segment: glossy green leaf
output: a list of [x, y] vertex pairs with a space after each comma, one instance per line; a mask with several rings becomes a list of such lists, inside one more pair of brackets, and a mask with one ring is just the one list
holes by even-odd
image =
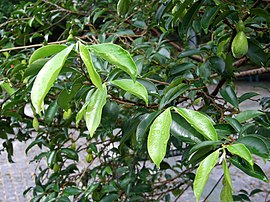
[[55, 101], [51, 103], [50, 103], [49, 107], [46, 109], [44, 117], [45, 122], [50, 125], [54, 118], [57, 112], [58, 108], [57, 102]]
[[79, 188], [75, 187], [66, 187], [63, 193], [64, 193], [64, 195], [68, 196], [77, 195], [81, 193], [82, 192]]
[[248, 51], [247, 56], [251, 61], [260, 66], [265, 66], [265, 65], [267, 61], [268, 56], [267, 54], [261, 46], [260, 43], [254, 40], [248, 40]]
[[206, 9], [204, 15], [202, 16], [201, 23], [202, 28], [204, 29], [205, 33], [208, 33], [208, 28], [212, 21], [215, 17], [219, 10], [219, 7], [217, 6], [212, 6], [214, 7], [210, 7], [209, 9]]
[[243, 123], [249, 120], [259, 116], [262, 115], [264, 115], [264, 113], [256, 110], [246, 110], [244, 111], [243, 111], [235, 116], [236, 117], [233, 117], [241, 123]]
[[127, 13], [130, 6], [131, 0], [119, 0], [117, 4], [117, 13], [119, 16], [124, 15]]
[[269, 182], [267, 175], [264, 172], [260, 167], [260, 166], [255, 163], [254, 162], [253, 169], [250, 167], [249, 163], [248, 163], [244, 160], [239, 157], [232, 157], [229, 159], [232, 164], [241, 170], [248, 175], [252, 177], [254, 177], [263, 181], [268, 182]]
[[230, 117], [225, 117], [225, 120], [234, 128], [236, 132], [240, 132], [241, 128], [242, 128], [242, 126], [239, 122], [239, 121], [234, 118]]
[[240, 143], [235, 143], [237, 144], [233, 144], [227, 147], [226, 147], [228, 151], [232, 154], [239, 156], [247, 161], [251, 166], [252, 167], [253, 167], [254, 161], [250, 152], [244, 144]]
[[34, 82], [31, 92], [31, 100], [37, 114], [38, 113], [39, 115], [41, 107], [43, 107], [44, 98], [49, 91], [52, 86], [53, 86], [54, 82], [58, 76], [69, 54], [73, 48], [73, 44], [67, 48], [63, 50], [48, 61], [40, 71], [37, 76]]
[[215, 141], [218, 140], [218, 137], [215, 129], [209, 118], [199, 112], [187, 109], [181, 108], [175, 108], [176, 112], [177, 112], [193, 127], [206, 138], [206, 139]]
[[216, 146], [221, 144], [223, 142], [217, 141], [203, 141], [199, 143], [192, 147], [189, 152], [191, 154], [206, 147], [210, 147], [215, 148]]
[[266, 143], [261, 138], [256, 135], [248, 135], [243, 137], [242, 137], [237, 140], [238, 143], [241, 143], [245, 145], [250, 151], [252, 153], [261, 157], [265, 159], [269, 159], [269, 151]]
[[31, 56], [29, 60], [29, 63], [30, 65], [37, 60], [43, 58], [50, 56], [59, 52], [65, 49], [66, 47], [67, 49], [67, 46], [58, 44], [49, 44], [51, 45], [47, 45], [40, 48], [35, 51]]
[[243, 94], [239, 97], [238, 101], [239, 99], [239, 103], [245, 102], [244, 101], [249, 99], [260, 94], [253, 92], [248, 92]]
[[142, 84], [137, 81], [133, 82], [132, 80], [128, 79], [120, 79], [122, 80], [117, 80], [111, 81], [111, 83], [130, 93], [140, 98], [145, 101], [146, 105], [148, 105], [148, 93], [146, 89]]
[[73, 160], [78, 161], [79, 159], [78, 153], [74, 150], [70, 148], [64, 148], [60, 149], [61, 154], [67, 158], [68, 159], [69, 159]]
[[225, 158], [222, 163], [222, 165], [224, 173], [224, 177], [222, 182], [223, 186], [221, 193], [220, 198], [222, 202], [233, 202], [232, 192], [233, 193], [232, 183], [228, 167]]
[[228, 102], [233, 106], [237, 108], [239, 108], [239, 103], [235, 92], [231, 86], [229, 85], [227, 85], [227, 86], [221, 89], [220, 92], [221, 96]]
[[150, 114], [147, 114], [142, 120], [137, 127], [136, 134], [137, 147], [139, 150], [142, 146], [144, 142], [146, 137], [146, 133], [148, 130], [153, 121], [160, 112], [158, 111], [156, 112], [154, 112]]
[[81, 43], [79, 43], [80, 55], [88, 71], [89, 75], [90, 78], [93, 84], [100, 90], [102, 89], [102, 81], [93, 64], [92, 59], [90, 53], [86, 47]]
[[196, 200], [198, 202], [200, 198], [205, 186], [209, 176], [212, 170], [216, 164], [218, 160], [219, 156], [219, 150], [216, 150], [216, 151], [207, 156], [200, 164], [197, 170], [194, 182], [193, 184], [194, 188], [193, 187]]
[[91, 137], [93, 137], [94, 133], [98, 127], [100, 123], [101, 119], [102, 111], [103, 108], [106, 103], [107, 93], [106, 85], [104, 84], [103, 83], [102, 90], [97, 89], [91, 96], [85, 112], [84, 118], [86, 123], [86, 125]]
[[128, 51], [125, 50], [120, 46], [114, 44], [108, 43], [103, 43], [105, 44], [91, 45], [87, 47], [94, 52], [94, 54], [100, 57], [119, 68], [126, 72], [135, 81], [136, 78], [138, 73], [137, 67], [131, 56]]
[[56, 151], [51, 151], [49, 154], [48, 158], [47, 159], [47, 163], [50, 168], [53, 168], [54, 163], [55, 165], [57, 153]]
[[189, 89], [189, 85], [181, 83], [180, 85], [179, 83], [179, 85], [172, 88], [165, 94], [161, 100], [160, 105], [159, 109], [160, 108], [161, 109], [178, 97]]
[[171, 112], [170, 113], [170, 108], [168, 108], [155, 119], [150, 128], [147, 145], [148, 152], [151, 158], [159, 169], [161, 161], [164, 159], [166, 153], [167, 145], [170, 135], [170, 129], [172, 121]]
[[203, 140], [203, 136], [192, 127], [190, 125], [185, 119], [178, 114], [172, 114], [172, 115], [171, 134], [176, 138], [182, 141], [193, 145], [194, 144], [198, 144]]

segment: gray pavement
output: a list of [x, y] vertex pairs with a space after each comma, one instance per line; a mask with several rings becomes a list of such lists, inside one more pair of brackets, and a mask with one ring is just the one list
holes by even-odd
[[[29, 151], [28, 155], [25, 154], [25, 150], [29, 142], [25, 143], [14, 143], [14, 158], [15, 163], [11, 164], [9, 163], [5, 154], [0, 155], [0, 202], [26, 202], [30, 201], [30, 195], [23, 196], [23, 192], [29, 187], [34, 186], [34, 175], [36, 167], [35, 163], [29, 163], [34, 156], [38, 148], [34, 148]], [[266, 191], [270, 190], [269, 184], [260, 181], [250, 177], [245, 176], [242, 172], [232, 167], [230, 170], [232, 177], [233, 184], [235, 191], [240, 191], [238, 190], [244, 189], [249, 192], [256, 188], [262, 189]], [[270, 96], [269, 90], [262, 89], [255, 86], [262, 85], [269, 86], [270, 89], [270, 82], [260, 82], [252, 83], [242, 82], [238, 82], [238, 95], [242, 94], [249, 91], [253, 91], [261, 94], [261, 95]], [[216, 182], [222, 174], [221, 170], [218, 166], [213, 173], [206, 187], [206, 192], [202, 195], [206, 196]], [[242, 110], [249, 109], [259, 109], [259, 102], [249, 101], [240, 106]], [[178, 200], [184, 202], [195, 201], [192, 190], [190, 189]], [[217, 191], [212, 194], [208, 201], [211, 202], [219, 202], [219, 193], [221, 186], [219, 183]], [[265, 201], [266, 192], [255, 195], [256, 196], [251, 200], [257, 202], [261, 202]], [[269, 162], [265, 164], [263, 161], [257, 161], [264, 169], [266, 173], [270, 179], [270, 169]]]

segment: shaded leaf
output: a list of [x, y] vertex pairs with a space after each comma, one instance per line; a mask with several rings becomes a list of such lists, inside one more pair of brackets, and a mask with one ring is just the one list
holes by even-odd
[[221, 89], [220, 92], [221, 96], [228, 102], [233, 106], [237, 108], [239, 108], [239, 103], [235, 92], [231, 86], [229, 85], [227, 85], [227, 86]]

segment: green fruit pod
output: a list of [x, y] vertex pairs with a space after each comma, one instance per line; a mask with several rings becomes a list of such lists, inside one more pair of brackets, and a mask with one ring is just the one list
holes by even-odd
[[34, 129], [37, 131], [38, 131], [39, 127], [39, 122], [37, 118], [35, 116], [32, 123]]
[[93, 155], [89, 153], [88, 153], [86, 157], [86, 161], [87, 163], [91, 163], [91, 162], [93, 159]]
[[248, 51], [248, 41], [246, 36], [244, 32], [242, 31], [240, 31], [240, 33], [239, 31], [233, 40], [231, 48], [233, 55], [236, 58], [240, 58], [244, 56]]
[[72, 114], [72, 110], [70, 108], [66, 111], [64, 111], [63, 116], [64, 121], [65, 120], [69, 119]]

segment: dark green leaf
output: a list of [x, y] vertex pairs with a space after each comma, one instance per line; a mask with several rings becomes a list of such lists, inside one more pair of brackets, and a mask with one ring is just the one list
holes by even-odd
[[66, 187], [64, 191], [64, 195], [69, 196], [77, 195], [81, 193], [82, 192], [79, 188], [75, 187]]
[[46, 123], [50, 125], [54, 118], [57, 112], [58, 108], [57, 102], [55, 101], [53, 102], [52, 102], [46, 110], [45, 113], [44, 118]]
[[229, 85], [227, 85], [227, 86], [221, 89], [220, 92], [220, 93], [224, 99], [228, 102], [233, 106], [236, 108], [239, 108], [239, 103], [235, 92], [231, 86]]
[[118, 194], [111, 194], [109, 195], [108, 195], [103, 198], [102, 199], [100, 202], [112, 202], [117, 200], [118, 198]]
[[220, 8], [218, 6], [214, 6], [212, 7], [211, 7], [205, 10], [205, 12], [203, 16], [202, 17], [201, 21], [201, 25], [207, 35], [208, 31], [208, 28], [214, 18], [218, 12]]
[[248, 92], [243, 94], [239, 97], [238, 101], [239, 99], [239, 103], [245, 102], [244, 101], [249, 99], [260, 94], [253, 92]]
[[70, 148], [64, 148], [60, 149], [61, 154], [65, 156], [67, 159], [71, 159], [77, 161], [78, 161], [79, 157], [77, 152], [74, 150]]

